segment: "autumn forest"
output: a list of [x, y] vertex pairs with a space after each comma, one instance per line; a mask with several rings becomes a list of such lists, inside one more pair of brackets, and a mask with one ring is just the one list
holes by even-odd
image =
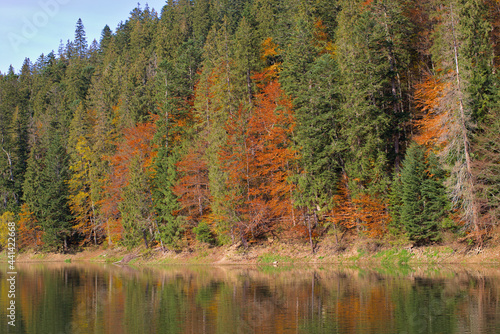
[[240, 243], [245, 246], [285, 235], [304, 240], [313, 249], [320, 238], [338, 238], [347, 232], [356, 238], [396, 238], [418, 245], [440, 243], [445, 233], [470, 244], [482, 246], [496, 233], [500, 215], [500, 1], [488, 0], [169, 0], [160, 11], [139, 4], [114, 30], [105, 25], [99, 41], [86, 39], [84, 22], [77, 20], [74, 40], [62, 41], [59, 49], [24, 62], [22, 69], [0, 74], [0, 241], [4, 245], [8, 222], [16, 222], [19, 248], [61, 252], [91, 245], [136, 247], [141, 246], [180, 250], [194, 242], [224, 245]]

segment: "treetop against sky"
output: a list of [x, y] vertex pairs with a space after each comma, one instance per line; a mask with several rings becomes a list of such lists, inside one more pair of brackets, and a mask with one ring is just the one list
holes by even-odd
[[[65, 45], [68, 40], [73, 41], [75, 25], [80, 17], [84, 25], [89, 44], [95, 39], [99, 41], [102, 30], [107, 23], [113, 31], [121, 21], [126, 20], [130, 13], [138, 4], [138, 0], [108, 0], [104, 1], [94, 0], [79, 1], [75, 0], [3, 0], [0, 15], [0, 71], [6, 74], [11, 64], [18, 73], [25, 58], [28, 57], [33, 63], [42, 53], [47, 54], [53, 50], [57, 52], [61, 41]], [[148, 5], [159, 13], [165, 2], [165, 0], [149, 0]], [[141, 7], [146, 6], [145, 2], [141, 1]]]

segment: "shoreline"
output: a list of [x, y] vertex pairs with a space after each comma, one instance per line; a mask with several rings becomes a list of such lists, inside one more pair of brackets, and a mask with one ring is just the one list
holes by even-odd
[[[309, 245], [299, 242], [278, 242], [256, 245], [246, 248], [239, 245], [210, 247], [205, 244], [196, 244], [186, 250], [162, 252], [159, 248], [147, 249], [143, 246], [131, 250], [121, 247], [112, 248], [96, 247], [89, 247], [71, 254], [38, 252], [30, 251], [18, 253], [15, 262], [24, 263], [61, 262], [86, 262], [143, 265], [271, 265], [324, 265], [328, 264], [337, 265], [375, 264], [380, 265], [467, 265], [471, 264], [492, 266], [500, 266], [500, 246], [468, 249], [464, 244], [447, 244], [417, 247], [405, 246], [394, 246], [382, 245], [373, 241], [362, 240], [351, 244], [347, 247], [340, 247], [334, 243], [322, 242], [318, 244], [316, 252], [312, 254]], [[7, 254], [5, 250], [0, 253], [0, 263], [7, 263]]]

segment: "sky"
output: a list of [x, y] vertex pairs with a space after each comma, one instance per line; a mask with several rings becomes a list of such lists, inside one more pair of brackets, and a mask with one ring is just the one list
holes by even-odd
[[[107, 23], [114, 32], [120, 21], [126, 22], [130, 13], [140, 1], [140, 8], [144, 8], [146, 1], [130, 0], [1, 0], [0, 5], [0, 72], [6, 73], [12, 64], [16, 73], [19, 73], [25, 58], [29, 58], [34, 63], [42, 53], [47, 54], [53, 50], [57, 53], [61, 39], [65, 46], [68, 39], [73, 41], [75, 36], [76, 21], [81, 17], [89, 46], [95, 38], [99, 42], [102, 30]], [[166, 0], [147, 0], [148, 5], [160, 14]]]

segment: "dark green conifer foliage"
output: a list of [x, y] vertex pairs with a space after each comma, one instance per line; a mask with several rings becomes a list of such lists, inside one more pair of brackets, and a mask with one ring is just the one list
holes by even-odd
[[31, 64], [27, 58], [22, 67], [20, 75], [16, 75], [11, 67], [6, 75], [0, 76], [0, 212], [9, 211], [17, 211], [21, 205], [22, 191], [22, 185], [24, 181], [24, 174], [26, 170], [26, 162], [29, 153], [28, 140], [29, 104], [31, 95], [32, 83]]
[[22, 200], [27, 204], [31, 212], [38, 218], [41, 214], [43, 209], [41, 205], [41, 197], [37, 195], [40, 194], [42, 189], [42, 178], [41, 174], [43, 169], [42, 158], [42, 150], [39, 142], [34, 142], [31, 147], [29, 158], [27, 162], [27, 168], [25, 176], [25, 181], [23, 185], [23, 196]]
[[176, 214], [180, 209], [178, 201], [178, 197], [174, 194], [172, 190], [177, 179], [177, 173], [175, 164], [178, 160], [176, 155], [172, 153], [168, 154], [168, 147], [161, 147], [158, 151], [157, 155], [154, 160], [154, 165], [155, 175], [153, 181], [153, 203], [156, 214], [156, 220], [160, 234], [160, 240], [170, 246], [176, 246], [180, 238], [182, 230], [182, 218]]
[[444, 173], [439, 167], [437, 159], [431, 152], [426, 158], [424, 149], [413, 142], [407, 150], [401, 173], [400, 179], [394, 184], [393, 191], [393, 205], [397, 200], [396, 196], [401, 196], [399, 200], [400, 205], [395, 215], [396, 221], [398, 221], [404, 229], [409, 239], [419, 244], [434, 241], [438, 238], [438, 226], [445, 213], [446, 206], [446, 195], [443, 183]]
[[148, 183], [149, 176], [142, 167], [142, 163], [139, 156], [135, 156], [130, 163], [128, 174], [128, 182], [122, 192], [122, 201], [118, 204], [122, 217], [122, 224], [124, 229], [123, 236], [123, 244], [128, 247], [135, 247], [143, 240], [147, 248], [149, 246], [150, 236], [153, 236], [153, 219], [151, 209], [151, 198], [150, 187]]
[[344, 158], [346, 169], [350, 182], [350, 187], [353, 192], [366, 191], [373, 193], [383, 193], [387, 190], [390, 170], [398, 168], [404, 121], [404, 115], [408, 112], [402, 103], [406, 100], [402, 78], [403, 71], [409, 62], [408, 56], [409, 50], [404, 37], [409, 34], [408, 27], [409, 23], [402, 14], [403, 1], [380, 1], [342, 1], [342, 10], [339, 15], [338, 27], [336, 37], [336, 47], [340, 72], [340, 80], [339, 91], [343, 96], [341, 123], [343, 137], [347, 146]]
[[84, 26], [82, 21], [80, 17], [76, 23], [75, 38], [74, 44], [77, 55], [81, 58], [85, 58], [87, 54], [88, 44], [87, 40], [86, 39], [86, 34]]
[[247, 97], [242, 99], [248, 108], [252, 103], [254, 89], [251, 77], [253, 72], [259, 69], [260, 61], [259, 55], [260, 51], [260, 46], [258, 42], [257, 36], [255, 36], [255, 30], [252, 26], [250, 21], [245, 17], [243, 17], [235, 33], [233, 43], [236, 75], [235, 76], [236, 86], [235, 84], [236, 95], [241, 97], [245, 96]]
[[47, 249], [56, 250], [67, 250], [68, 244], [68, 239], [71, 234], [70, 225], [71, 217], [68, 202], [68, 191], [67, 187], [68, 173], [68, 159], [66, 151], [63, 145], [60, 126], [57, 122], [52, 122], [49, 129], [46, 148], [44, 151], [37, 143], [32, 149], [29, 160], [23, 189], [24, 191], [24, 200], [34, 214], [44, 232], [43, 237], [44, 244]]
[[107, 51], [108, 46], [111, 41], [113, 34], [109, 26], [107, 25], [106, 24], [101, 33], [101, 36], [99, 44], [100, 50], [103, 54], [104, 53]]
[[201, 45], [203, 45], [210, 30], [211, 26], [211, 18], [209, 14], [210, 0], [195, 0], [193, 7], [193, 38]]
[[308, 82], [308, 88], [303, 86], [301, 90], [296, 90], [299, 96], [295, 99], [297, 124], [296, 139], [297, 146], [300, 147], [300, 161], [305, 173], [298, 175], [298, 190], [299, 194], [297, 204], [305, 206], [312, 210], [319, 208], [328, 210], [337, 184], [337, 175], [342, 163], [340, 158], [344, 147], [338, 134], [340, 129], [337, 120], [339, 116], [339, 97], [335, 88], [337, 69], [335, 61], [329, 54], [324, 54], [314, 61], [305, 77]]
[[493, 50], [490, 41], [491, 24], [487, 19], [488, 11], [484, 1], [476, 0], [458, 0], [459, 19], [457, 32], [460, 34], [461, 45], [460, 54], [461, 58], [459, 62], [463, 63], [463, 68], [468, 81], [466, 84], [467, 98], [468, 103], [471, 109], [471, 115], [477, 121], [482, 121], [490, 108], [494, 105], [494, 101], [496, 93], [494, 81], [495, 81], [493, 65]]
[[475, 138], [474, 147], [476, 158], [473, 164], [473, 169], [477, 180], [476, 193], [480, 205], [479, 210], [481, 222], [484, 226], [489, 227], [496, 224], [500, 221], [500, 141], [497, 139], [500, 138], [500, 107], [498, 106], [491, 110], [489, 115], [486, 116], [484, 124]]
[[307, 208], [311, 212], [328, 209], [337, 185], [336, 174], [339, 168], [339, 154], [342, 146], [338, 137], [338, 123], [340, 103], [340, 97], [336, 90], [338, 75], [337, 65], [333, 55], [319, 45], [319, 41], [315, 37], [315, 21], [319, 20], [309, 15], [307, 8], [303, 7], [296, 17], [289, 46], [284, 53], [283, 69], [280, 79], [286, 92], [293, 97], [297, 125], [294, 138], [300, 153], [300, 165], [304, 172], [295, 177], [298, 186], [296, 196], [296, 205]]
[[0, 212], [4, 212], [15, 204], [14, 182], [14, 152], [16, 148], [13, 136], [15, 128], [14, 120], [16, 111], [16, 105], [18, 101], [18, 95], [17, 88], [18, 80], [11, 66], [7, 75], [0, 77]]
[[26, 170], [29, 151], [29, 139], [28, 126], [29, 118], [28, 111], [22, 106], [16, 108], [14, 116], [12, 120], [14, 133], [13, 134], [14, 153], [13, 158], [13, 201], [13, 207], [10, 208], [10, 211], [17, 211], [17, 208], [20, 207], [22, 195], [22, 186], [24, 182], [24, 177]]
[[68, 169], [68, 158], [58, 124], [54, 122], [50, 128], [51, 134], [49, 134], [49, 143], [44, 164], [44, 170], [42, 174], [43, 191], [40, 195], [42, 199], [43, 214], [40, 220], [45, 223], [46, 231], [44, 235], [47, 245], [61, 246], [61, 240], [66, 251], [67, 247], [67, 239], [71, 233], [70, 228], [71, 217], [68, 202], [68, 194], [67, 183], [69, 174]]

